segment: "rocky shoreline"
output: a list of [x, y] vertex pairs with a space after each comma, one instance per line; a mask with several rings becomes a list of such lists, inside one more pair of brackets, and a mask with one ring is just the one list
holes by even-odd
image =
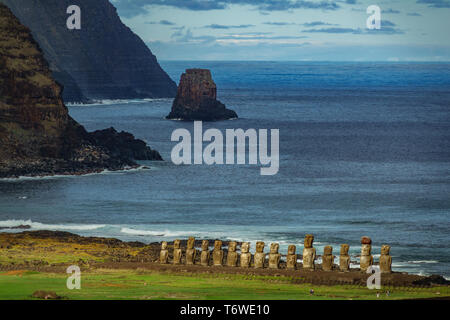
[[[126, 242], [114, 238], [86, 237], [67, 232], [41, 230], [43, 231], [25, 231], [18, 233], [0, 232], [0, 270], [6, 271], [17, 270], [32, 270], [54, 272], [65, 272], [66, 266], [74, 263], [79, 264], [81, 268], [96, 269], [113, 269], [150, 270], [184, 274], [189, 273], [211, 273], [277, 276], [295, 278], [298, 283], [312, 283], [326, 285], [364, 285], [369, 275], [361, 272], [357, 269], [353, 269], [349, 272], [330, 272], [322, 271], [319, 267], [316, 271], [277, 269], [263, 269], [232, 267], [209, 267], [201, 266], [198, 261], [193, 265], [162, 265], [158, 262], [161, 247], [160, 243]], [[382, 284], [391, 286], [416, 287], [428, 287], [436, 285], [450, 285], [449, 281], [438, 275], [424, 276], [397, 272], [382, 276]], [[186, 249], [186, 243], [182, 242], [181, 247], [184, 254]], [[201, 245], [201, 241], [196, 241], [195, 246], [198, 250]], [[171, 256], [173, 243], [169, 243], [169, 255]], [[209, 238], [209, 242], [212, 246], [215, 240]]]
[[137, 139], [130, 133], [118, 132], [113, 128], [92, 132], [88, 132], [70, 116], [62, 98], [63, 87], [53, 79], [49, 64], [45, 59], [42, 50], [32, 36], [31, 31], [20, 22], [7, 7], [0, 3], [0, 174], [0, 178], [13, 178], [24, 176], [80, 175], [101, 172], [105, 170], [115, 171], [138, 167], [136, 160], [162, 160], [161, 154], [151, 149], [144, 141]]

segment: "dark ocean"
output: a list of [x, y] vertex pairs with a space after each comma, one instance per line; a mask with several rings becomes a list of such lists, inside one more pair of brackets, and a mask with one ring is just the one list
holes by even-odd
[[450, 278], [450, 64], [426, 63], [333, 63], [291, 62], [161, 62], [161, 65], [177, 83], [184, 69], [198, 67], [211, 69], [218, 88], [218, 98], [240, 116], [238, 120], [202, 124], [205, 130], [209, 128], [280, 129], [280, 170], [276, 176], [260, 176], [260, 166], [250, 165], [173, 165], [169, 155], [175, 143], [170, 140], [173, 129], [180, 128], [193, 129], [192, 123], [164, 120], [171, 107], [172, 99], [124, 101], [111, 101], [85, 106], [70, 106], [70, 114], [89, 130], [111, 127], [131, 132], [161, 152], [165, 162], [141, 162], [152, 169], [90, 175], [82, 177], [25, 178], [0, 181], [0, 227], [28, 224], [35, 229], [63, 230], [85, 235], [94, 235], [149, 242], [189, 237], [229, 239], [251, 241], [253, 253], [256, 240], [267, 241], [266, 251], [271, 242], [279, 242], [284, 254], [288, 244], [296, 244], [301, 253], [304, 234], [315, 234], [315, 245], [320, 255], [325, 245], [332, 245], [338, 257], [340, 244], [349, 242], [355, 261], [360, 250], [360, 237], [366, 235], [373, 239], [373, 253], [377, 262], [381, 244], [391, 244], [394, 270], [425, 274], [440, 274]]

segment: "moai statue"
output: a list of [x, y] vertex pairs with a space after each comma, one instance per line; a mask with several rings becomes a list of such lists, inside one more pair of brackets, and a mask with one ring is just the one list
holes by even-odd
[[248, 268], [250, 267], [251, 259], [250, 247], [250, 243], [246, 242], [243, 242], [241, 245], [240, 265], [240, 266], [244, 268]]
[[361, 249], [360, 266], [360, 270], [365, 273], [369, 267], [373, 265], [373, 257], [371, 254], [371, 246], [372, 240], [368, 237], [365, 236], [361, 238], [361, 242], [362, 246]]
[[191, 265], [195, 264], [196, 253], [195, 246], [195, 238], [193, 237], [189, 237], [187, 244], [186, 255], [186, 263], [187, 265]]
[[340, 249], [339, 266], [340, 271], [345, 272], [349, 272], [350, 270], [350, 257], [348, 253], [349, 249], [349, 245], [347, 244], [342, 244]]
[[289, 245], [286, 260], [286, 268], [291, 270], [295, 270], [297, 267], [297, 261], [296, 246], [294, 245]]
[[209, 245], [209, 241], [207, 240], [203, 240], [202, 243], [201, 250], [202, 248], [201, 255], [201, 265], [204, 266], [209, 266], [210, 256]]
[[168, 249], [168, 245], [166, 241], [163, 241], [161, 244], [160, 258], [159, 260], [161, 264], [167, 264], [168, 262], [168, 255], [169, 257]]
[[180, 240], [176, 239], [178, 240], [174, 240], [174, 245], [173, 260], [173, 264], [181, 264], [182, 255], [182, 251], [180, 247], [181, 243], [180, 244]]
[[277, 243], [272, 243], [270, 247], [269, 260], [269, 268], [274, 269], [279, 269], [279, 266], [281, 255], [278, 251], [279, 251], [279, 244]]
[[257, 268], [264, 268], [265, 261], [266, 257], [266, 253], [265, 255], [264, 250], [265, 243], [263, 242], [257, 242], [256, 245], [256, 251], [254, 257], [254, 267]]
[[228, 249], [227, 260], [226, 264], [230, 267], [236, 267], [237, 265], [238, 255], [236, 251], [236, 249], [237, 243], [234, 241], [230, 242], [229, 241]]
[[304, 242], [303, 259], [303, 269], [312, 270], [316, 269], [315, 268], [316, 251], [313, 247], [314, 236], [310, 234], [306, 234]]
[[332, 250], [333, 250], [332, 246], [325, 246], [324, 248], [324, 252], [322, 256], [322, 270], [325, 271], [332, 271], [333, 267], [334, 259], [334, 255], [333, 257]]
[[392, 265], [392, 258], [389, 253], [390, 253], [390, 246], [388, 245], [382, 245], [381, 249], [381, 253], [379, 263], [381, 273], [391, 273], [392, 271], [391, 267]]
[[224, 253], [222, 249], [222, 241], [220, 240], [216, 240], [214, 245], [213, 256], [213, 266], [223, 266], [223, 261]]

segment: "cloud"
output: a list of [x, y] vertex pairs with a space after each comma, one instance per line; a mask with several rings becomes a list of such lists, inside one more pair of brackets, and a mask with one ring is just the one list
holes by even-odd
[[255, 25], [248, 24], [246, 25], [228, 25], [210, 24], [212, 25], [207, 25], [202, 28], [217, 29], [238, 29], [254, 27]]
[[282, 22], [281, 22], [264, 22], [262, 23], [266, 25], [279, 26], [296, 25], [296, 23]]
[[329, 25], [334, 25], [336, 24], [332, 24], [320, 21], [315, 21], [311, 22], [302, 24], [303, 26], [308, 27], [322, 26]]
[[167, 20], [161, 20], [156, 22], [155, 21], [145, 22], [145, 24], [153, 24], [151, 25], [157, 24], [171, 26], [177, 25], [176, 24]]
[[382, 10], [382, 13], [389, 14], [400, 14], [401, 12], [399, 10], [395, 10], [395, 9], [390, 8], [388, 9]]
[[279, 35], [271, 35], [271, 32], [264, 32], [230, 33], [227, 34], [214, 36], [210, 35], [204, 35], [198, 36], [194, 35], [190, 28], [182, 27], [175, 31], [171, 36], [171, 43], [195, 43], [210, 44], [215, 42], [219, 43], [230, 42], [267, 42], [279, 40], [290, 40], [303, 39], [308, 38], [308, 36], [298, 35], [299, 36]]
[[396, 26], [396, 24], [388, 20], [381, 19], [383, 20], [381, 20], [382, 28], [387, 27], [392, 27]]
[[325, 33], [342, 34], [347, 33], [358, 34], [362, 34], [361, 29], [346, 28], [342, 28], [334, 27], [333, 28], [329, 28], [311, 29], [303, 30], [303, 32], [308, 33]]
[[[382, 21], [382, 28], [378, 30], [377, 29], [371, 30], [370, 29], [361, 29], [361, 28], [353, 29], [353, 28], [340, 28], [340, 27], [332, 27], [333, 28], [307, 29], [307, 30], [303, 30], [304, 33], [328, 33], [328, 34], [358, 34], [358, 35], [381, 35], [384, 34], [384, 35], [392, 35], [392, 34], [404, 34], [404, 32], [401, 30], [392, 27], [396, 25], [386, 20], [385, 21]], [[388, 22], [388, 25], [386, 25], [386, 21]], [[389, 26], [389, 23], [393, 25]]]
[[243, 0], [115, 0], [113, 3], [117, 8], [121, 16], [128, 18], [147, 13], [148, 6], [166, 6], [195, 11], [223, 10], [227, 8], [231, 5], [250, 5], [262, 11], [285, 11], [293, 9], [309, 9], [336, 10], [341, 8], [337, 1], [329, 0]]
[[450, 8], [450, 1], [448, 0], [417, 0], [417, 3], [422, 4], [426, 4], [429, 6], [427, 7], [436, 8]]

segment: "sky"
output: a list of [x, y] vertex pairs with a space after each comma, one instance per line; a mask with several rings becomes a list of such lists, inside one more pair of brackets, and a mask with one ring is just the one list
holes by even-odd
[[[142, 38], [159, 60], [261, 60], [282, 61], [286, 60], [305, 61], [450, 61], [450, 0], [235, 0], [109, 0], [117, 8], [122, 21]], [[381, 7], [381, 30], [367, 30], [366, 23], [369, 16], [367, 9], [371, 4]]]

